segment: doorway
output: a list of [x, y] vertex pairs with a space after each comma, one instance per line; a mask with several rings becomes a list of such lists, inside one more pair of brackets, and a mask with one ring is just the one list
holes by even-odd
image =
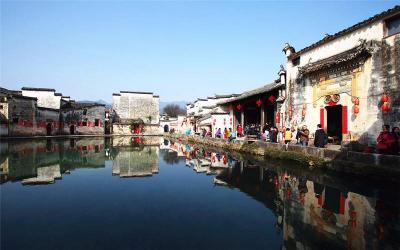
[[70, 134], [73, 135], [74, 135], [75, 131], [75, 129], [74, 125], [71, 125], [70, 128]]
[[343, 132], [342, 127], [342, 105], [333, 105], [335, 106], [330, 106], [326, 107], [327, 113], [327, 132], [328, 136], [332, 137], [334, 141], [342, 141], [342, 136]]
[[250, 107], [246, 108], [244, 112], [245, 112], [245, 120], [244, 122], [245, 126], [248, 125], [252, 124], [259, 125], [261, 121], [261, 116], [260, 109], [255, 107]]
[[47, 136], [50, 136], [52, 132], [52, 127], [51, 123], [48, 123], [46, 126], [46, 132]]
[[166, 125], [164, 125], [164, 132], [169, 132], [169, 127], [166, 123]]

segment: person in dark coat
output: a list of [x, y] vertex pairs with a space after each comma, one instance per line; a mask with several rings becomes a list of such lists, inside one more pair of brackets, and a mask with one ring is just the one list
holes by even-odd
[[321, 124], [318, 124], [317, 127], [317, 129], [315, 133], [314, 145], [317, 147], [322, 148], [324, 148], [327, 143], [327, 140], [328, 138], [324, 130], [322, 129]]
[[271, 127], [271, 129], [269, 135], [270, 141], [276, 143], [277, 141], [277, 129], [276, 131], [275, 127]]

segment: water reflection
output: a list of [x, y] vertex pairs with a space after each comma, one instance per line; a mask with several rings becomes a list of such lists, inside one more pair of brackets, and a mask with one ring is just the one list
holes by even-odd
[[[102, 138], [59, 140], [49, 140], [1, 142], [0, 160], [1, 176], [1, 183], [18, 182], [24, 185], [50, 184], [59, 182], [64, 174], [73, 174], [74, 169], [95, 168], [104, 168], [108, 161], [112, 169], [107, 169], [111, 178], [126, 177], [151, 176], [160, 172], [157, 176], [164, 176], [159, 166], [165, 163], [168, 167], [173, 166], [184, 169], [191, 168], [196, 173], [190, 172], [197, 177], [206, 176], [210, 181], [208, 185], [217, 187], [210, 192], [191, 197], [189, 193], [184, 200], [181, 195], [188, 191], [187, 187], [190, 183], [184, 183], [185, 178], [168, 176], [164, 178], [175, 178], [174, 182], [167, 180], [168, 185], [161, 186], [163, 190], [173, 187], [181, 188], [179, 192], [163, 193], [169, 198], [158, 197], [159, 206], [168, 206], [176, 195], [176, 202], [198, 200], [195, 204], [208, 208], [204, 200], [221, 207], [221, 213], [228, 213], [230, 208], [222, 205], [228, 198], [227, 193], [218, 193], [227, 191], [244, 193], [272, 214], [271, 224], [264, 224], [265, 228], [272, 227], [276, 234], [282, 236], [280, 245], [282, 249], [399, 249], [400, 245], [396, 236], [400, 235], [399, 211], [400, 201], [398, 193], [395, 189], [395, 184], [352, 179], [302, 168], [289, 163], [264, 161], [259, 158], [240, 155], [233, 156], [223, 152], [201, 148], [178, 142], [173, 142], [156, 137], [146, 138], [132, 137], [116, 137], [114, 138]], [[229, 230], [230, 220], [241, 220], [238, 218], [223, 218], [224, 223], [221, 230]], [[265, 214], [247, 214], [245, 209], [243, 218], [257, 216], [261, 220]], [[212, 227], [217, 217], [204, 221], [206, 227]], [[196, 210], [196, 214], [187, 217], [201, 216], [201, 212]], [[147, 223], [158, 223], [148, 219]], [[129, 192], [136, 189], [123, 189]], [[135, 197], [141, 197], [140, 193]], [[272, 238], [266, 235], [266, 239]]]
[[151, 176], [159, 171], [159, 146], [149, 146], [145, 148], [141, 147], [115, 148], [112, 153], [113, 158], [112, 169], [112, 175], [119, 175], [120, 177]]
[[[318, 176], [311, 177], [314, 171], [302, 169], [292, 169], [288, 166], [263, 167], [253, 161], [237, 161], [227, 154], [208, 151], [200, 148], [194, 148], [187, 144], [174, 143], [170, 146], [171, 150], [182, 152], [182, 156], [186, 158], [186, 165], [198, 173], [215, 174], [214, 184], [238, 189], [264, 204], [269, 210], [273, 211], [277, 219], [275, 225], [277, 232], [283, 231], [283, 249], [400, 249], [400, 241], [395, 237], [400, 235], [400, 224], [399, 220], [400, 202], [398, 193], [393, 189], [394, 184], [371, 183], [370, 181], [358, 183], [343, 182], [341, 177], [330, 176], [326, 184], [325, 179]], [[278, 161], [275, 165], [281, 165]]]
[[0, 167], [1, 171], [0, 178], [1, 183], [19, 181], [24, 185], [53, 184], [57, 179], [61, 179], [63, 174], [68, 174], [76, 168], [104, 168], [106, 160], [112, 160], [112, 174], [122, 177], [141, 176], [148, 176], [158, 172], [159, 164], [159, 144], [161, 139], [157, 137], [150, 138], [128, 137], [117, 137], [112, 139], [96, 138], [88, 138], [64, 140], [51, 139], [45, 140], [37, 140], [28, 142], [19, 140], [7, 142], [1, 142], [0, 161]]

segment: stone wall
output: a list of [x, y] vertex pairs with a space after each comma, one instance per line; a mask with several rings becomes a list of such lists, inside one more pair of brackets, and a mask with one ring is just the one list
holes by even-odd
[[197, 136], [189, 136], [178, 134], [164, 134], [165, 137], [207, 146], [254, 155], [260, 155], [270, 159], [292, 160], [297, 162], [304, 166], [308, 166], [311, 168], [318, 168], [356, 175], [364, 175], [389, 178], [396, 178], [400, 173], [399, 164], [400, 166], [400, 156], [385, 155], [379, 154], [369, 154], [350, 151], [344, 148], [341, 150], [332, 150], [324, 148], [309, 147], [305, 147], [298, 145], [286, 145], [278, 143], [263, 142], [259, 141], [253, 142], [249, 142], [245, 140], [235, 140], [229, 143], [222, 139], [212, 138], [204, 138]]
[[26, 98], [18, 96], [13, 97], [8, 99], [8, 122], [9, 136], [30, 136], [34, 135], [36, 126], [36, 100], [32, 98]]
[[[113, 134], [116, 135], [134, 135], [136, 134], [132, 131], [131, 126], [130, 124], [126, 124], [114, 123], [113, 126]], [[163, 131], [158, 124], [145, 124], [143, 128], [143, 132], [139, 134], [142, 135], [159, 135], [163, 133]]]
[[36, 129], [35, 127], [34, 135], [40, 136], [44, 136], [57, 135], [62, 128], [60, 125], [59, 119], [60, 115], [60, 111], [56, 109], [44, 108], [39, 107], [37, 108], [36, 117]]
[[50, 89], [48, 90], [33, 90], [22, 88], [22, 95], [24, 96], [33, 97], [37, 98], [37, 103], [38, 107], [43, 107], [47, 108], [60, 109], [61, 99], [61, 95], [55, 95], [55, 90]]
[[159, 124], [159, 97], [155, 96], [151, 93], [131, 92], [121, 91], [120, 95], [113, 95], [113, 108], [115, 112], [118, 119], [124, 120], [129, 119], [141, 119], [144, 123], [149, 124]]
[[105, 115], [105, 107], [102, 105], [93, 105], [89, 106], [76, 109], [75, 108], [69, 109], [61, 109], [61, 121], [64, 125], [61, 131], [61, 134], [76, 134], [101, 135], [105, 133], [104, 123]]

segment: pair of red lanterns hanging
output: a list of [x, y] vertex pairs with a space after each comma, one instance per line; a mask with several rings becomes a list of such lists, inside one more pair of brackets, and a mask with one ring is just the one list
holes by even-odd
[[381, 109], [384, 113], [385, 112], [389, 111], [390, 108], [389, 103], [390, 99], [388, 95], [384, 94], [381, 98], [382, 104]]
[[359, 112], [359, 105], [360, 101], [358, 97], [355, 97], [353, 100], [354, 107], [353, 108], [353, 112], [356, 116]]

